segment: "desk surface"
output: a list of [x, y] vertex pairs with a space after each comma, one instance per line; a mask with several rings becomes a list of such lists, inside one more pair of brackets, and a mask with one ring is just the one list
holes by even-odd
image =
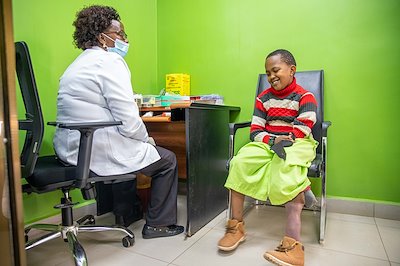
[[[195, 102], [193, 103], [173, 104], [169, 106], [141, 107], [139, 109], [141, 113], [150, 112], [154, 112], [159, 113], [158, 115], [147, 117], [142, 116], [142, 120], [145, 122], [169, 122], [183, 119], [182, 115], [177, 116], [179, 117], [177, 120], [173, 114], [177, 110], [181, 110], [187, 108], [195, 108], [210, 109], [214, 109], [234, 111], [240, 111], [240, 107], [229, 106], [225, 105], [220, 105], [201, 103], [197, 103]], [[172, 112], [171, 116], [164, 116], [161, 114], [165, 112]]]
[[144, 112], [149, 111], [170, 111], [174, 109], [185, 108], [200, 108], [221, 109], [226, 109], [234, 111], [240, 111], [240, 107], [224, 105], [211, 104], [203, 103], [199, 103], [193, 102], [193, 103], [173, 104], [169, 106], [163, 106], [143, 107], [139, 107], [140, 111]]

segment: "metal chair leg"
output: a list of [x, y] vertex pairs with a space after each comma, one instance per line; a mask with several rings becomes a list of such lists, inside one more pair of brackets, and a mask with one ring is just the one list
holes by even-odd
[[57, 231], [56, 232], [52, 232], [48, 234], [44, 235], [39, 238], [35, 239], [31, 241], [28, 241], [25, 246], [25, 250], [28, 250], [41, 244], [51, 240], [57, 238], [61, 236], [61, 232]]
[[66, 234], [70, 250], [71, 251], [74, 258], [75, 265], [78, 266], [87, 266], [87, 259], [86, 254], [82, 246], [79, 242], [73, 230], [70, 230], [66, 232]]
[[322, 140], [322, 152], [323, 162], [321, 172], [321, 198], [320, 219], [320, 235], [319, 240], [320, 244], [323, 244], [325, 239], [326, 221], [327, 214], [326, 201], [326, 190], [327, 168], [327, 137], [323, 137]]
[[104, 226], [96, 225], [81, 225], [77, 227], [78, 232], [90, 232], [109, 231], [117, 231], [122, 232], [128, 236], [132, 238], [134, 238], [134, 235], [130, 229], [117, 225]]

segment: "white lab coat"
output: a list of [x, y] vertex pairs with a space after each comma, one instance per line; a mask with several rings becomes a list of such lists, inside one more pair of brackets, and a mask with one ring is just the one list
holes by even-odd
[[[66, 70], [60, 79], [59, 91], [57, 101], [57, 122], [87, 122], [122, 121], [123, 125], [98, 129], [94, 135], [90, 168], [94, 172], [99, 175], [112, 175], [128, 173], [141, 169], [160, 159], [159, 155], [155, 147], [148, 143], [148, 134], [145, 126], [139, 115], [138, 107], [134, 100], [131, 82], [131, 76], [128, 66], [122, 57], [115, 53], [105, 51], [97, 46], [82, 52]], [[80, 135], [79, 131], [57, 128], [53, 142], [55, 150], [60, 159], [68, 163], [76, 165]]]

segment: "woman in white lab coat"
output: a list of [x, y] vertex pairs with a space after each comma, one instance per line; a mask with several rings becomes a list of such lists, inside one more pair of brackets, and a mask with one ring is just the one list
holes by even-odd
[[[183, 227], [176, 225], [177, 210], [177, 187], [178, 181], [176, 157], [172, 152], [161, 147], [156, 147], [149, 143], [149, 137], [145, 126], [139, 115], [138, 107], [134, 100], [134, 95], [131, 84], [131, 73], [124, 59], [129, 47], [128, 39], [118, 13], [113, 7], [94, 5], [83, 9], [79, 12], [73, 25], [75, 26], [74, 39], [75, 45], [83, 51], [69, 66], [61, 77], [59, 87], [57, 102], [57, 121], [68, 122], [88, 122], [121, 121], [123, 125], [98, 129], [94, 135], [90, 170], [99, 175], [115, 175], [129, 173], [141, 173], [152, 177], [151, 194], [151, 199], [146, 217], [146, 223], [142, 232], [144, 238], [151, 238], [176, 235], [183, 232]], [[79, 142], [79, 132], [72, 130], [57, 128], [54, 140], [54, 146], [59, 159], [76, 166]], [[118, 185], [121, 193], [114, 193], [114, 201], [120, 201], [119, 206], [114, 207], [114, 213], [125, 218], [124, 224], [129, 226], [131, 215], [127, 195], [134, 195], [135, 191], [131, 183], [124, 182]], [[117, 197], [125, 197], [125, 201]]]

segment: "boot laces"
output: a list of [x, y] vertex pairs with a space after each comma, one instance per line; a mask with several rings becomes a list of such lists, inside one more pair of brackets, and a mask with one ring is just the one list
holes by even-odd
[[238, 229], [237, 230], [237, 226], [233, 226], [235, 227], [226, 227], [226, 233], [229, 234], [230, 233], [231, 234], [235, 234], [236, 233]]
[[298, 243], [297, 241], [288, 246], [284, 246], [283, 244], [283, 240], [280, 245], [274, 250], [280, 252], [284, 252], [286, 253], [291, 250], [295, 248], [296, 244]]

